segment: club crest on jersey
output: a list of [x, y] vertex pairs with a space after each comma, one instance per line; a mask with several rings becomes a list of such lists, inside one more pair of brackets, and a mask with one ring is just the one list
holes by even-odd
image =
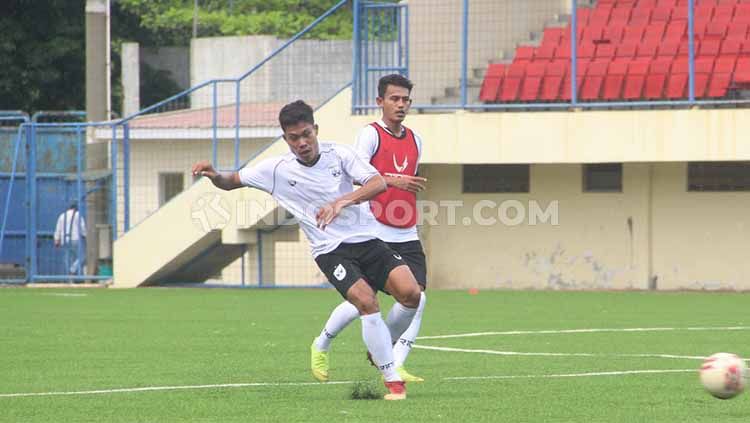
[[402, 256], [396, 253], [394, 253], [393, 256], [395, 258], [398, 260], [402, 260]]
[[334, 277], [338, 280], [341, 281], [345, 278], [347, 273], [345, 267], [344, 269], [343, 265], [339, 264], [335, 269], [333, 273]]
[[395, 153], [394, 153], [392, 157], [393, 157], [393, 164], [398, 173], [402, 173], [405, 171], [408, 165], [408, 156], [405, 156], [403, 163], [400, 165], [398, 164]]
[[291, 180], [288, 180], [289, 185], [293, 187], [296, 186], [297, 182], [298, 181], [293, 180], [289, 179]]
[[337, 178], [341, 176], [342, 175], [342, 171], [340, 167], [332, 166], [334, 167], [330, 167], [329, 169], [333, 177]]

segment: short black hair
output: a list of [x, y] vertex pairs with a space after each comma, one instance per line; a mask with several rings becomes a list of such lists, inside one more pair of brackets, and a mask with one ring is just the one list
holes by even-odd
[[287, 127], [293, 126], [301, 122], [309, 123], [315, 125], [312, 107], [301, 100], [297, 100], [284, 106], [279, 113], [279, 122], [282, 130], [286, 130]]
[[379, 79], [378, 86], [378, 96], [384, 98], [388, 85], [392, 85], [405, 88], [406, 88], [410, 93], [413, 87], [413, 83], [407, 78], [399, 74], [391, 74], [383, 77]]

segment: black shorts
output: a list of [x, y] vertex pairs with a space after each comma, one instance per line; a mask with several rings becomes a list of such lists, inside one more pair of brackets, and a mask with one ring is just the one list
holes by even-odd
[[348, 291], [357, 280], [363, 279], [376, 291], [384, 291], [385, 284], [391, 271], [396, 267], [408, 264], [400, 255], [389, 248], [387, 244], [377, 238], [359, 243], [343, 243], [331, 252], [319, 255], [315, 259], [318, 266], [330, 282], [345, 299]]
[[426, 260], [422, 245], [418, 239], [413, 241], [388, 243], [387, 244], [390, 248], [401, 256], [406, 262], [419, 285], [425, 290], [427, 282]]

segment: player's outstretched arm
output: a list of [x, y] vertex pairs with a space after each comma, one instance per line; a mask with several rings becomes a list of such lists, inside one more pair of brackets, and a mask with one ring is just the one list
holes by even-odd
[[192, 168], [192, 174], [197, 176], [198, 175], [209, 178], [216, 187], [225, 190], [231, 190], [242, 187], [243, 185], [240, 180], [239, 173], [235, 171], [233, 172], [217, 172], [208, 161], [201, 161], [194, 164]]
[[335, 219], [345, 207], [367, 201], [386, 190], [387, 186], [382, 176], [376, 175], [371, 178], [359, 189], [347, 194], [320, 208], [316, 215], [317, 223], [319, 228], [323, 229]]

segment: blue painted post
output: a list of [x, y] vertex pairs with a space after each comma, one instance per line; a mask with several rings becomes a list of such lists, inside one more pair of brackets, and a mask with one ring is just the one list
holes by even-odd
[[246, 283], [245, 282], [246, 277], [245, 276], [245, 272], [246, 258], [245, 258], [247, 251], [247, 244], [244, 245], [246, 245], [241, 257], [241, 286], [244, 287]]
[[129, 191], [130, 187], [129, 179], [130, 157], [130, 136], [129, 123], [126, 123], [123, 128], [124, 133], [123, 140], [123, 180], [124, 215], [123, 230], [125, 232], [129, 231], [129, 223], [130, 201]]
[[576, 107], [577, 103], [577, 0], [572, 0], [571, 35], [571, 79], [571, 105]]
[[112, 233], [112, 241], [114, 242], [117, 238], [117, 192], [118, 180], [117, 175], [118, 157], [117, 126], [113, 125], [112, 128], [111, 153], [111, 161], [112, 173], [110, 191], [110, 222]]
[[694, 103], [695, 101], [695, 63], [694, 40], [694, 0], [688, 0], [688, 28], [689, 70], [689, 79], [688, 83], [689, 89], [689, 102]]
[[466, 108], [468, 97], [467, 89], [468, 79], [468, 27], [469, 23], [468, 19], [469, 13], [469, 0], [463, 0], [462, 21], [462, 40], [461, 63], [461, 104], [462, 108]]
[[[5, 207], [3, 215], [2, 225], [0, 228], [0, 257], [2, 254], [3, 246], [6, 229], [7, 221], [11, 204], [11, 196], [14, 184], [18, 160], [18, 153], [20, 149], [21, 139], [24, 129], [23, 122], [19, 126], [16, 136], [12, 166], [6, 197]], [[26, 118], [24, 122], [29, 121]]]
[[363, 9], [365, 12], [364, 21], [364, 41], [362, 45], [363, 49], [363, 67], [361, 71], [363, 79], [363, 83], [360, 91], [361, 95], [360, 99], [362, 105], [366, 106], [370, 104], [369, 99], [369, 43], [370, 21], [370, 14], [366, 7]]
[[352, 113], [354, 114], [358, 113], [356, 107], [360, 105], [360, 80], [361, 76], [360, 63], [360, 0], [353, 0], [353, 59], [352, 82]]
[[36, 232], [37, 228], [36, 179], [36, 133], [34, 124], [27, 125], [27, 160], [26, 167], [27, 189], [27, 202], [28, 206], [27, 215], [27, 276], [26, 274], [27, 282], [32, 282], [37, 273], [37, 252], [36, 248], [37, 240]]
[[[79, 208], [79, 216], [85, 216], [83, 213], [84, 211], [81, 206], [84, 201], [82, 176], [83, 168], [83, 144], [84, 136], [81, 125], [76, 125], [76, 174], [76, 203]], [[76, 257], [79, 258], [85, 257], [85, 251], [83, 251], [83, 243], [78, 241], [76, 248]], [[79, 265], [77, 269], [77, 274], [81, 275], [83, 271], [83, 266]], [[79, 234], [79, 241], [81, 234]]]
[[212, 94], [212, 163], [215, 168], [218, 166], [217, 161], [217, 97], [217, 83], [215, 80], [212, 85], [213, 89]]

